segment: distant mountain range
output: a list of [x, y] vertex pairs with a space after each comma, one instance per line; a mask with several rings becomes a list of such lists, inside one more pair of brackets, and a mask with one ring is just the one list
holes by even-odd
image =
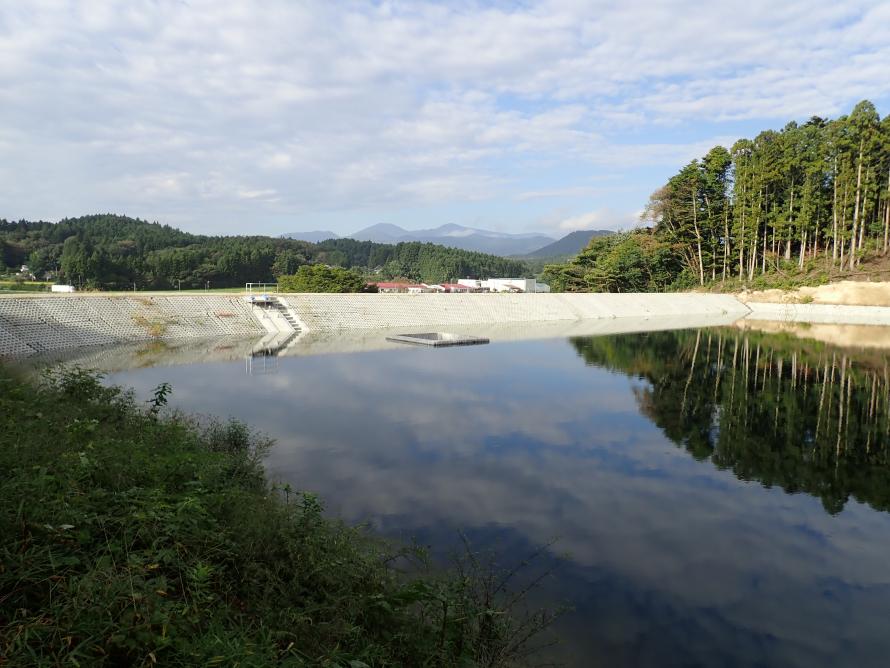
[[282, 238], [286, 238], [314, 243], [318, 243], [325, 240], [332, 239], [337, 239], [341, 236], [331, 231], [318, 230], [314, 231], [288, 233], [281, 235]]
[[436, 228], [409, 231], [398, 226], [384, 223], [373, 225], [350, 235], [353, 239], [373, 241], [380, 243], [394, 243], [412, 241], [429, 242], [462, 249], [493, 254], [503, 256], [522, 255], [554, 241], [552, 237], [536, 233], [522, 234], [513, 234], [466, 227], [455, 224], [447, 224]]
[[609, 230], [578, 230], [570, 233], [564, 237], [554, 242], [525, 255], [524, 257], [537, 259], [552, 258], [564, 256], [574, 256], [581, 252], [587, 245], [593, 237], [611, 234]]
[[[548, 235], [536, 233], [512, 234], [462, 226], [455, 224], [446, 224], [433, 229], [408, 230], [392, 224], [379, 223], [346, 236], [356, 240], [393, 244], [401, 242], [429, 242], [457, 248], [503, 256], [553, 257], [559, 255], [575, 254], [583, 248], [591, 236], [608, 233], [603, 231], [590, 231], [574, 232], [558, 240]], [[283, 237], [317, 243], [326, 239], [341, 238], [336, 233], [328, 231], [286, 233]]]

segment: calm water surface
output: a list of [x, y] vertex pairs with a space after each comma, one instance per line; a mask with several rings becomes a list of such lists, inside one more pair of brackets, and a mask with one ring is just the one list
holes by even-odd
[[143, 369], [114, 373], [109, 379], [147, 396], [160, 381], [173, 383], [172, 404], [182, 409], [244, 419], [278, 440], [267, 462], [271, 478], [320, 494], [329, 509], [351, 522], [366, 521], [386, 535], [418, 539], [443, 555], [458, 545], [458, 529], [477, 547], [498, 549], [506, 561], [523, 558], [541, 544], [557, 538], [545, 565], [557, 568], [539, 593], [539, 600], [573, 606], [556, 629], [562, 641], [555, 657], [576, 666], [886, 666], [890, 652], [890, 467], [888, 460], [888, 358], [885, 353], [851, 352], [782, 337], [717, 329], [432, 349], [400, 347], [375, 352], [280, 358], [272, 374], [246, 375], [244, 361]]

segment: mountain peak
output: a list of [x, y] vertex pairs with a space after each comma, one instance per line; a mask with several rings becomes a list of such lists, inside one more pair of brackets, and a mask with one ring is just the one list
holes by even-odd
[[392, 243], [396, 242], [406, 235], [408, 231], [396, 225], [388, 223], [377, 223], [346, 236], [357, 240], [384, 243]]
[[293, 232], [282, 234], [280, 238], [285, 238], [304, 241], [312, 243], [316, 243], [330, 239], [336, 239], [341, 238], [336, 233], [326, 230], [312, 230], [314, 231], [300, 232]]
[[385, 223], [377, 223], [363, 229], [363, 231], [381, 231], [399, 233], [405, 233], [408, 231], [395, 224]]
[[408, 230], [392, 224], [379, 223], [353, 233], [349, 237], [358, 240], [382, 243], [393, 243], [413, 241], [435, 243], [452, 247], [504, 256], [521, 255], [553, 242], [554, 238], [541, 234], [530, 233], [514, 234], [467, 227], [454, 223], [448, 223], [432, 229]]
[[614, 233], [607, 230], [578, 230], [570, 233], [556, 241], [528, 253], [525, 257], [532, 258], [553, 258], [563, 256], [576, 255], [582, 251], [594, 236], [604, 236]]

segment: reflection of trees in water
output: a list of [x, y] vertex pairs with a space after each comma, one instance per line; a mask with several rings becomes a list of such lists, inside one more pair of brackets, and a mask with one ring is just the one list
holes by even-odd
[[738, 478], [782, 487], [787, 492], [803, 491], [819, 497], [828, 512], [839, 513], [850, 496], [881, 510], [890, 510], [890, 382], [887, 356], [836, 349], [817, 343], [727, 329], [657, 332], [636, 336], [613, 336], [572, 339], [572, 344], [587, 364], [606, 367], [648, 381], [634, 390], [642, 413], [697, 459], [709, 459], [716, 467], [731, 469]]

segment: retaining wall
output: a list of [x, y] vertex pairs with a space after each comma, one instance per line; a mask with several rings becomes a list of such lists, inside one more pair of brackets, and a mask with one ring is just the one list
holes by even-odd
[[24, 356], [72, 348], [156, 339], [194, 339], [255, 336], [264, 334], [265, 330], [242, 297], [209, 295], [125, 297], [121, 296], [64, 296], [0, 298], [0, 356]]
[[[397, 328], [416, 331], [433, 331], [461, 327], [463, 332], [475, 325], [502, 326], [601, 321], [625, 318], [648, 319], [654, 329], [662, 322], [686, 326], [700, 318], [750, 319], [799, 322], [890, 325], [890, 307], [870, 307], [809, 304], [742, 303], [732, 295], [688, 293], [666, 294], [293, 294], [280, 296], [305, 333], [384, 330]], [[268, 333], [260, 312], [246, 303], [241, 295], [70, 295], [0, 298], [0, 356], [26, 356], [65, 349], [157, 339], [196, 339], [258, 337]]]
[[717, 315], [736, 314], [739, 318], [748, 313], [748, 308], [731, 295], [686, 293], [668, 294], [597, 294], [292, 294], [283, 296], [309, 332], [360, 329], [382, 329], [399, 327], [422, 328], [471, 324], [490, 324], [561, 321], [627, 317], [670, 317], [688, 315]]

